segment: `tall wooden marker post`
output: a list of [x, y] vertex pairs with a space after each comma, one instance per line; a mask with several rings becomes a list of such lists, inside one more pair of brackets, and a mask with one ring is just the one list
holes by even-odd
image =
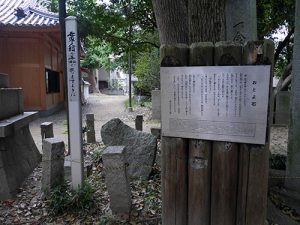
[[68, 97], [68, 101], [69, 131], [69, 142], [71, 154], [71, 169], [72, 185], [73, 189], [77, 189], [78, 187], [82, 185], [83, 179], [83, 168], [82, 145], [82, 127], [81, 104], [81, 99], [80, 82], [81, 80], [79, 72], [79, 53], [78, 44], [79, 42], [77, 28], [77, 21], [76, 17], [70, 16], [65, 19], [66, 29], [66, 43], [67, 77]]

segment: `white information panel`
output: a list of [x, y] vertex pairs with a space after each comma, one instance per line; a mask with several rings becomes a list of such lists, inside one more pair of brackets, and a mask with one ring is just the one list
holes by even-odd
[[161, 67], [161, 92], [162, 136], [190, 138], [220, 141], [259, 144], [265, 144], [269, 93], [270, 75], [270, 66], [264, 65], [257, 65], [253, 66], [216, 66], [194, 67]]

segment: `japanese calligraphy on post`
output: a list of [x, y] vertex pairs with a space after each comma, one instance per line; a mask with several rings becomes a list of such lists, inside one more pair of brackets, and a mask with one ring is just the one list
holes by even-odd
[[79, 83], [79, 69], [78, 48], [78, 43], [77, 30], [73, 30], [70, 26], [66, 34], [66, 49], [67, 59], [68, 89], [68, 97], [69, 101], [76, 101], [78, 100], [79, 90], [78, 91]]
[[77, 21], [76, 17], [70, 16], [65, 19], [66, 29], [66, 41], [67, 63], [68, 105], [68, 120], [69, 146], [71, 153], [71, 169], [72, 185], [73, 189], [76, 189], [83, 184], [83, 167], [82, 144], [82, 115], [81, 111], [80, 90], [79, 58], [78, 49], [78, 43]]
[[265, 144], [268, 106], [270, 77], [270, 66], [218, 66], [196, 67], [161, 67], [161, 91], [162, 123], [162, 135], [166, 136], [190, 138], [220, 141], [225, 141], [258, 144]]

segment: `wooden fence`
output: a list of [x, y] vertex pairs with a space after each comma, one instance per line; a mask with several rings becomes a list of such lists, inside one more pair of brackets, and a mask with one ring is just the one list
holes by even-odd
[[[164, 225], [263, 225], [265, 221], [267, 205], [268, 159], [269, 153], [268, 149], [269, 129], [267, 129], [267, 139], [265, 145], [254, 145], [212, 141], [167, 137], [162, 137], [162, 181], [163, 209], [162, 216]], [[195, 43], [189, 46], [182, 44], [161, 46], [161, 67], [186, 66], [209, 66], [273, 64], [274, 45], [272, 41], [263, 41], [249, 42], [245, 45], [229, 42], [219, 42], [215, 44], [208, 42]], [[195, 166], [200, 163], [205, 166]]]

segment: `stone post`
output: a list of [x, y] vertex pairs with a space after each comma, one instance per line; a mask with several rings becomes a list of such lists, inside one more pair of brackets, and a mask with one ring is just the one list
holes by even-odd
[[135, 121], [135, 126], [136, 130], [142, 131], [143, 129], [143, 115], [137, 115]]
[[53, 123], [51, 122], [45, 122], [40, 125], [41, 131], [42, 140], [44, 140], [46, 138], [52, 138], [54, 137], [53, 128]]
[[87, 134], [86, 132], [87, 136], [87, 143], [94, 143], [96, 142], [95, 133], [94, 118], [94, 114], [86, 114], [86, 118]]
[[63, 182], [64, 178], [64, 155], [65, 147], [64, 142], [56, 138], [48, 138], [43, 140], [43, 146], [42, 167], [42, 189], [44, 192], [48, 192], [54, 186]]
[[110, 207], [113, 213], [120, 215], [125, 217], [129, 215], [131, 207], [131, 194], [129, 182], [126, 170], [125, 146], [109, 146], [104, 150], [103, 155], [103, 160], [105, 175], [105, 181], [110, 198]]
[[225, 9], [226, 13], [226, 41], [234, 41], [243, 44], [247, 41], [252, 41], [257, 40], [257, 31], [256, 0], [227, 0]]
[[152, 119], [156, 119], [160, 120], [161, 116], [161, 101], [160, 90], [156, 89], [157, 90], [152, 90], [151, 94], [152, 108]]

